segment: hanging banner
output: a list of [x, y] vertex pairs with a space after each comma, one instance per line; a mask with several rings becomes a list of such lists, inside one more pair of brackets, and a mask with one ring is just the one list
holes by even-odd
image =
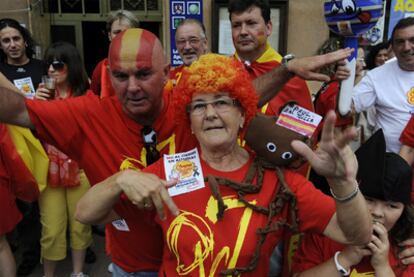
[[178, 66], [182, 64], [182, 61], [179, 55], [176, 47], [175, 38], [176, 28], [181, 21], [187, 18], [193, 18], [203, 22], [202, 5], [202, 0], [194, 1], [184, 0], [180, 1], [174, 0], [170, 0], [170, 23], [171, 45], [171, 66]]
[[414, 0], [392, 0], [391, 4], [390, 11], [388, 34], [388, 39], [392, 38], [391, 37], [392, 31], [399, 20], [408, 17], [414, 17]]
[[375, 26], [362, 35], [362, 40], [360, 40], [360, 45], [376, 45], [383, 42], [387, 38], [383, 38], [386, 36], [385, 31], [385, 19], [387, 0], [384, 0], [383, 16], [380, 18]]

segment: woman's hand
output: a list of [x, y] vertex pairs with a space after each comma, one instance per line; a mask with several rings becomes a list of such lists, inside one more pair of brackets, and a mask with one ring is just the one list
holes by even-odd
[[43, 83], [40, 83], [37, 90], [36, 89], [35, 95], [35, 99], [40, 100], [50, 100], [54, 98], [54, 91], [53, 93], [49, 90], [46, 88], [45, 88]]
[[306, 158], [317, 173], [326, 177], [331, 185], [331, 180], [338, 184], [353, 182], [355, 182], [358, 166], [356, 158], [352, 150], [348, 144], [351, 141], [358, 135], [355, 127], [351, 127], [340, 133], [334, 134], [336, 116], [334, 112], [330, 111], [325, 118], [321, 139], [318, 149], [314, 151], [301, 141], [292, 141], [292, 148]]
[[176, 180], [172, 181], [166, 181], [153, 174], [140, 172], [135, 170], [125, 170], [118, 175], [116, 182], [132, 203], [142, 209], [151, 209], [155, 206], [159, 216], [162, 219], [166, 219], [164, 207], [165, 203], [173, 215], [178, 215], [179, 211], [175, 204], [169, 195], [167, 188], [174, 186], [177, 182]]
[[388, 238], [388, 233], [386, 229], [383, 224], [377, 222], [373, 226], [374, 234], [372, 235], [372, 239], [370, 243], [366, 246], [371, 250], [372, 254], [371, 260], [371, 264], [376, 271], [383, 270], [387, 265], [389, 268], [388, 256], [390, 245]]

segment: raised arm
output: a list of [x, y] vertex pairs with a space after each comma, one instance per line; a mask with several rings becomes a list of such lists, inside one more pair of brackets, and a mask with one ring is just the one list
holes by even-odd
[[30, 120], [25, 104], [25, 99], [24, 95], [19, 92], [4, 76], [4, 75], [0, 73], [0, 122], [5, 123], [16, 125], [33, 129], [34, 127]]
[[330, 77], [324, 74], [319, 73], [318, 70], [325, 66], [342, 60], [348, 57], [352, 53], [353, 49], [348, 48], [335, 51], [327, 54], [315, 56], [294, 59], [288, 62], [287, 66], [279, 66], [264, 74], [254, 80], [253, 83], [259, 95], [260, 95], [259, 106], [263, 105], [273, 98], [289, 80], [293, 74], [303, 79], [308, 80], [329, 81]]
[[114, 205], [118, 202], [122, 193], [124, 193], [132, 203], [141, 209], [156, 209], [161, 219], [165, 218], [164, 203], [174, 215], [180, 213], [169, 195], [167, 189], [168, 186], [175, 184], [175, 182], [167, 182], [159, 178], [155, 175], [134, 170], [126, 170], [117, 173], [103, 181], [91, 187], [85, 195], [78, 201], [75, 217], [79, 221], [86, 224], [98, 224], [107, 223], [119, 218], [119, 217], [113, 209]]
[[359, 191], [356, 176], [358, 167], [356, 157], [348, 144], [357, 134], [356, 129], [353, 127], [338, 135], [334, 135], [334, 128], [336, 117], [334, 112], [330, 111], [326, 117], [319, 147], [316, 151], [312, 151], [307, 145], [299, 141], [294, 141], [292, 145], [296, 151], [305, 157], [318, 174], [326, 177], [330, 186], [332, 194], [336, 200], [336, 212], [328, 224], [324, 231], [325, 235], [335, 240], [343, 243], [358, 244], [362, 244], [366, 243], [371, 239], [372, 231], [372, 221], [364, 198]]

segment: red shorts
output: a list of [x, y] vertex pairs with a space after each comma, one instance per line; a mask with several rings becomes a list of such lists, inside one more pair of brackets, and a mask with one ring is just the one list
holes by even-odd
[[8, 186], [3, 185], [5, 184], [0, 184], [0, 236], [12, 231], [19, 221], [21, 220], [22, 216], [18, 209], [16, 205], [16, 199], [13, 193], [9, 190]]

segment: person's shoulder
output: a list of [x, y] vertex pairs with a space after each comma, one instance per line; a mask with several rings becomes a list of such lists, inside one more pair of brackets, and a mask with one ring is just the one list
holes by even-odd
[[391, 74], [395, 73], [395, 69], [397, 69], [399, 68], [397, 59], [393, 60], [375, 68], [367, 72], [366, 76], [376, 77], [381, 76], [384, 74]]
[[28, 62], [24, 67], [33, 69], [37, 69], [42, 70], [42, 72], [47, 70], [46, 66], [47, 66], [45, 62], [41, 60], [33, 58], [29, 60], [29, 64]]

